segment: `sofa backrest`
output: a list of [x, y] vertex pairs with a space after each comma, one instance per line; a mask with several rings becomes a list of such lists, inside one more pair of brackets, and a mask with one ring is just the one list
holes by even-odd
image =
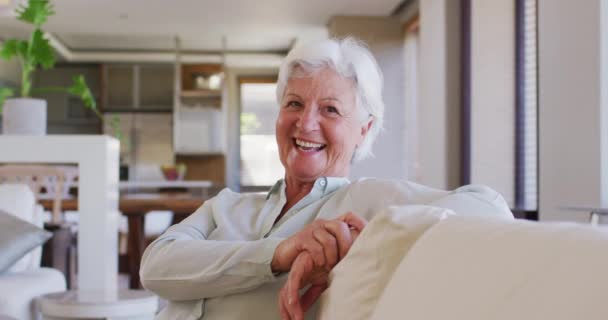
[[[23, 220], [41, 227], [43, 226], [43, 215], [42, 208], [36, 202], [35, 196], [29, 187], [24, 184], [0, 184], [0, 210], [7, 212]], [[41, 247], [38, 247], [16, 262], [9, 270], [13, 272], [17, 272], [33, 268], [40, 266], [41, 252]], [[2, 226], [0, 226], [1, 231]]]
[[400, 263], [383, 293], [371, 319], [498, 319], [550, 319], [554, 320], [579, 319], [608, 319], [608, 310], [605, 306], [605, 294], [608, 290], [608, 277], [604, 276], [608, 269], [608, 229], [569, 223], [538, 223], [525, 221], [455, 215], [441, 221], [424, 234]]

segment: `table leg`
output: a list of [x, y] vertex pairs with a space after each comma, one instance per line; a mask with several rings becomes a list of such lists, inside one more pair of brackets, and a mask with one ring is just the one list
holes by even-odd
[[43, 246], [41, 265], [47, 267], [51, 267], [59, 270], [65, 275], [67, 288], [72, 288], [72, 282], [71, 284], [73, 270], [71, 267], [72, 254], [70, 253], [74, 238], [70, 229], [69, 225], [61, 224], [46, 223], [44, 226], [45, 230], [51, 231], [53, 235], [50, 240], [46, 242]]
[[128, 236], [128, 254], [127, 252], [130, 277], [130, 289], [137, 289], [142, 288], [139, 275], [139, 272], [141, 260], [145, 246], [144, 223], [144, 215], [129, 214], [128, 217], [128, 227], [129, 231]]

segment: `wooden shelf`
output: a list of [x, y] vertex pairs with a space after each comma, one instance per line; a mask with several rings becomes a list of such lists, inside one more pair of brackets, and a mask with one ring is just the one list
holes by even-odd
[[183, 91], [198, 90], [198, 89], [194, 82], [195, 76], [199, 75], [208, 76], [219, 73], [223, 71], [222, 65], [218, 64], [185, 64], [181, 66], [181, 88]]
[[174, 128], [174, 141], [175, 163], [185, 163], [188, 168], [185, 180], [208, 180], [220, 186], [225, 184], [226, 159], [224, 154], [225, 146], [224, 138], [225, 134], [224, 118], [226, 110], [222, 109], [223, 94], [226, 83], [224, 79], [220, 79], [219, 88], [211, 86], [211, 77], [218, 76], [222, 77], [223, 69], [222, 64], [182, 64], [176, 67], [181, 68], [181, 75], [177, 80], [175, 87], [180, 88], [175, 97]]
[[206, 90], [199, 89], [195, 90], [182, 90], [179, 95], [183, 98], [221, 98], [222, 94], [221, 90]]

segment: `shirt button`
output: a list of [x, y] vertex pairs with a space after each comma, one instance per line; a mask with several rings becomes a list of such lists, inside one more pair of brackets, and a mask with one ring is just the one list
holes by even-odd
[[318, 183], [322, 186], [325, 186], [326, 185], [326, 181], [325, 180], [322, 180]]

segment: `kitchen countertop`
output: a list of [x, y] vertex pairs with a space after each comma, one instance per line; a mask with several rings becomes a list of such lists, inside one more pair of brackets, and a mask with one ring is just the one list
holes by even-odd
[[177, 181], [162, 180], [158, 181], [119, 181], [119, 189], [142, 188], [208, 188], [213, 187], [213, 183], [207, 180], [189, 181], [182, 181], [184, 180]]

